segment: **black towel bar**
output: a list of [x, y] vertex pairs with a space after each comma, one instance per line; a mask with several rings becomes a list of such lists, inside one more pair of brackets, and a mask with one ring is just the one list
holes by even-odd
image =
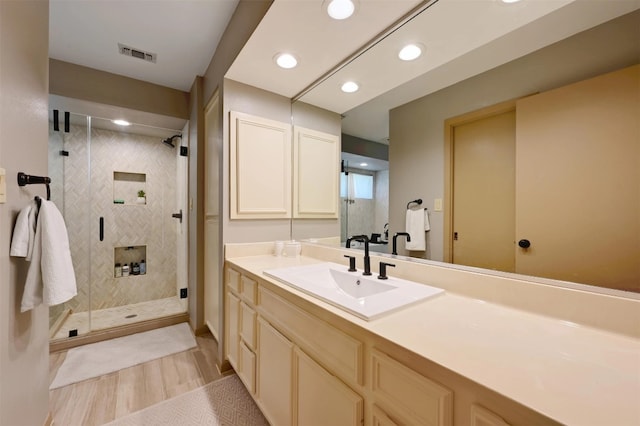
[[51, 178], [49, 177], [38, 176], [28, 175], [22, 172], [18, 172], [17, 176], [18, 186], [24, 186], [32, 184], [45, 184], [47, 192], [47, 200], [50, 200], [50, 188], [49, 184], [51, 183]]

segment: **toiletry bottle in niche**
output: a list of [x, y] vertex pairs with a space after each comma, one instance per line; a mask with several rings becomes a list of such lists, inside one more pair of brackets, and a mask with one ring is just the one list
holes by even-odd
[[140, 267], [138, 263], [133, 263], [133, 267], [132, 272], [133, 270], [133, 275], [139, 275], [140, 273]]
[[130, 274], [130, 269], [129, 265], [125, 263], [122, 267], [122, 276], [129, 276]]
[[120, 263], [116, 263], [114, 269], [114, 275], [116, 278], [122, 276], [122, 268]]
[[146, 264], [144, 259], [142, 259], [139, 265], [139, 271], [140, 275], [142, 275], [146, 274]]

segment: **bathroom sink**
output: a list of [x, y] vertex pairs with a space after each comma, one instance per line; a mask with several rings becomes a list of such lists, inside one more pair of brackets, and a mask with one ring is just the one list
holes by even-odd
[[386, 280], [379, 280], [376, 273], [370, 276], [363, 276], [362, 271], [354, 272], [348, 272], [347, 266], [329, 262], [317, 264], [265, 270], [264, 274], [294, 288], [321, 299], [337, 307], [366, 320], [372, 320], [442, 293], [444, 290], [423, 284], [391, 277]]
[[398, 287], [388, 284], [383, 284], [383, 280], [372, 279], [361, 275], [361, 274], [345, 272], [334, 269], [330, 269], [330, 274], [340, 290], [355, 298], [361, 298], [395, 289]]

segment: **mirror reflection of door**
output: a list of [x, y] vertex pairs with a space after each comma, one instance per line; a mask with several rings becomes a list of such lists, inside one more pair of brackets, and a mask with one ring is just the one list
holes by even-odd
[[528, 250], [517, 249], [516, 268], [518, 273], [531, 274], [631, 291], [640, 291], [640, 125], [640, 64], [522, 99], [517, 102], [517, 151], [516, 184], [518, 188], [516, 232], [518, 239], [525, 238], [532, 242]]
[[[518, 100], [514, 110], [488, 116], [481, 111], [447, 121], [453, 127], [451, 144], [452, 160], [452, 222], [450, 238], [454, 263], [590, 284], [631, 291], [640, 291], [640, 153], [640, 129], [637, 124], [640, 113], [640, 64]], [[530, 247], [522, 248], [516, 242], [522, 239], [530, 241]]]
[[515, 272], [515, 254], [514, 249], [515, 223], [515, 111], [512, 107], [509, 111], [496, 113], [492, 112], [468, 122], [463, 122], [453, 128], [453, 239], [452, 244], [453, 250], [452, 263], [510, 272]]

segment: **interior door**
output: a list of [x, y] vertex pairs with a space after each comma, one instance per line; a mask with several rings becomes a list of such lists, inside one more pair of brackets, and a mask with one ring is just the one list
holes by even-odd
[[453, 246], [452, 263], [510, 272], [515, 271], [515, 255], [514, 251], [515, 223], [515, 110], [500, 113], [455, 126], [453, 130], [453, 210], [452, 214]]
[[516, 269], [520, 273], [628, 290], [640, 291], [640, 77], [640, 65], [624, 69], [517, 101], [517, 137], [516, 178], [518, 191], [516, 233], [518, 239], [528, 239], [531, 244], [530, 248], [517, 250]]

